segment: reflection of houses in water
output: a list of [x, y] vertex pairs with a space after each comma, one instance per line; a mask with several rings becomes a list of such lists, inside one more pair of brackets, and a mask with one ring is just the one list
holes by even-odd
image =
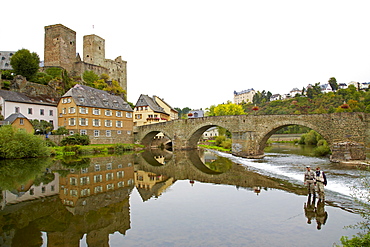
[[102, 193], [116, 190], [125, 187], [132, 187], [134, 182], [134, 168], [131, 162], [126, 161], [122, 159], [116, 159], [113, 157], [101, 157], [99, 158], [93, 158], [89, 167], [78, 170], [71, 170], [71, 173], [64, 178], [60, 178], [60, 197], [64, 205], [74, 207], [79, 205], [86, 206], [89, 200], [81, 200], [84, 198]]
[[[59, 174], [49, 172], [45, 172], [41, 178], [49, 178], [50, 182], [44, 184], [42, 181], [38, 182], [34, 180], [30, 180], [25, 184], [20, 185], [18, 188], [11, 191], [6, 190], [2, 191], [2, 199], [0, 208], [3, 209], [7, 205], [20, 203], [21, 202], [33, 200], [41, 198], [55, 195], [59, 194]], [[35, 185], [35, 181], [37, 184], [39, 185]]]
[[158, 197], [170, 186], [175, 182], [174, 179], [166, 176], [154, 174], [156, 173], [146, 172], [142, 170], [139, 170], [135, 172], [135, 184], [137, 189], [143, 200], [144, 201], [148, 200], [149, 199], [153, 196]]

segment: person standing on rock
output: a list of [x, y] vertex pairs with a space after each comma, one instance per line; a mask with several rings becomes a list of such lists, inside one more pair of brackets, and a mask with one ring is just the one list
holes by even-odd
[[315, 196], [315, 188], [316, 178], [316, 174], [315, 172], [311, 170], [310, 166], [306, 166], [306, 171], [304, 175], [304, 183], [307, 187], [308, 193], [308, 195], [310, 198], [312, 194], [314, 198]]
[[325, 198], [324, 186], [328, 185], [327, 184], [327, 181], [326, 176], [324, 172], [320, 170], [320, 167], [317, 167], [316, 170], [316, 175], [315, 173], [316, 179], [316, 189], [318, 193], [319, 199], [320, 200], [324, 200]]

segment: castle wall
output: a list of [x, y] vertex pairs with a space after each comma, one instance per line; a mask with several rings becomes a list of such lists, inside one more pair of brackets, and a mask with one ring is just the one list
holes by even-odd
[[106, 59], [105, 62], [105, 67], [109, 69], [109, 73], [108, 74], [110, 78], [115, 80], [118, 81], [120, 86], [127, 92], [127, 62], [122, 60], [120, 56], [114, 60]]
[[76, 32], [60, 24], [45, 26], [45, 33], [44, 56], [44, 66], [57, 66], [65, 68], [67, 71], [71, 71], [74, 63], [76, 59]]

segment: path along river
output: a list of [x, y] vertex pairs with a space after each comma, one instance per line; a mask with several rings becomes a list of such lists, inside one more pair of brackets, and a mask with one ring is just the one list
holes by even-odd
[[[278, 144], [267, 150], [265, 158], [260, 160], [245, 159], [223, 153], [208, 151], [193, 152], [170, 153], [157, 151], [138, 154], [88, 159], [81, 169], [64, 167], [69, 162], [53, 164], [47, 169], [47, 174], [53, 171], [55, 186], [53, 195], [23, 201], [19, 199], [31, 190], [47, 186], [46, 181], [30, 186], [29, 182], [23, 194], [18, 192], [22, 189], [3, 190], [2, 205], [0, 212], [0, 246], [29, 246], [36, 242], [36, 246], [330, 246], [334, 243], [340, 243], [340, 237], [344, 235], [351, 236], [359, 231], [344, 227], [362, 221], [357, 211], [359, 207], [351, 196], [351, 187], [360, 185], [360, 171], [355, 167], [330, 163], [327, 158], [317, 158], [304, 155], [309, 151], [289, 144]], [[303, 174], [305, 165], [319, 166], [326, 172], [328, 179], [325, 203], [308, 203], [303, 184]], [[124, 178], [123, 183], [115, 181], [115, 176]], [[118, 183], [108, 183], [104, 180], [111, 180]], [[104, 172], [102, 177], [97, 177], [99, 172]], [[92, 187], [88, 190], [87, 180]], [[24, 187], [24, 182], [17, 185]], [[110, 171], [114, 171], [111, 178]], [[90, 173], [90, 179], [86, 180]]]

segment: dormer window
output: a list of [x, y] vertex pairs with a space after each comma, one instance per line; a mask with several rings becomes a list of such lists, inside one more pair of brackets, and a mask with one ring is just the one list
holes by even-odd
[[104, 105], [107, 106], [108, 106], [108, 100], [104, 99], [103, 102]]
[[83, 103], [85, 101], [84, 97], [80, 96], [78, 96], [78, 99], [80, 103]]

